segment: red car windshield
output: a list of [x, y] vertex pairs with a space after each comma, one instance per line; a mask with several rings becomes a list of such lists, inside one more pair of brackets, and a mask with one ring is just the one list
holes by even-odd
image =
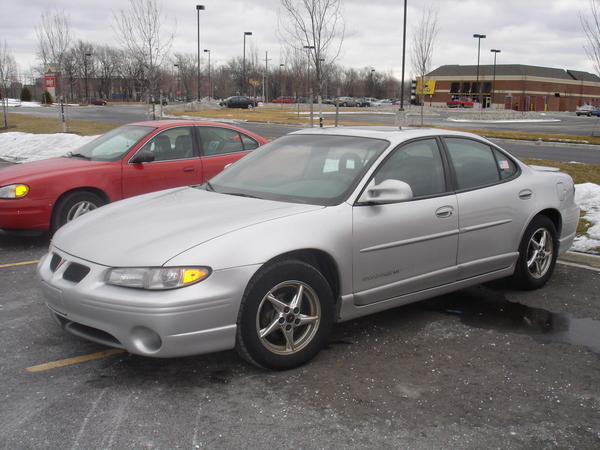
[[155, 127], [134, 125], [125, 125], [102, 135], [73, 152], [68, 152], [70, 153], [66, 156], [96, 161], [116, 161], [121, 159], [143, 138], [156, 129]]

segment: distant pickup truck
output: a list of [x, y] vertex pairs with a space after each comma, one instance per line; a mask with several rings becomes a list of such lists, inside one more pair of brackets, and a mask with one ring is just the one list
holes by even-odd
[[465, 98], [460, 98], [462, 99], [452, 100], [447, 102], [447, 107], [450, 108], [460, 108], [458, 107], [467, 108], [473, 108], [474, 103], [470, 100]]

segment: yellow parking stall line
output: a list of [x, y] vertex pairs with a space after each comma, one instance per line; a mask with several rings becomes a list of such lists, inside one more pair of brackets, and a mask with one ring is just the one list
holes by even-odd
[[31, 261], [15, 263], [6, 264], [0, 265], [0, 268], [3, 268], [17, 266], [34, 264], [38, 263], [37, 259], [36, 261]]
[[109, 350], [82, 356], [65, 359], [34, 366], [25, 369], [29, 372], [38, 372], [48, 370], [65, 366], [89, 361], [125, 352], [124, 350], [116, 349]]

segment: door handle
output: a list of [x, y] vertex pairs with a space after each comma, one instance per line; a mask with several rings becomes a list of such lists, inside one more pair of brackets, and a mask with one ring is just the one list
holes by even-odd
[[194, 173], [198, 171], [198, 168], [194, 166], [188, 166], [184, 168], [183, 167], [183, 172], [186, 173]]
[[448, 218], [453, 216], [454, 212], [454, 208], [451, 206], [444, 206], [439, 208], [438, 208], [435, 213], [438, 218]]
[[521, 200], [526, 200], [531, 199], [533, 195], [533, 191], [529, 189], [525, 189], [521, 191], [520, 191], [518, 195]]

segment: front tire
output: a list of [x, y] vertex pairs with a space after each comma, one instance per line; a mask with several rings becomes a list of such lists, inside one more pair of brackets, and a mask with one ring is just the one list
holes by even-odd
[[86, 213], [104, 205], [104, 202], [101, 198], [94, 194], [89, 192], [72, 192], [61, 198], [56, 204], [54, 208], [51, 223], [51, 232], [53, 233], [68, 222]]
[[264, 368], [274, 370], [287, 370], [303, 365], [309, 361], [321, 350], [331, 331], [334, 316], [333, 297], [330, 286], [320, 272], [304, 262], [288, 259], [265, 266], [250, 281], [243, 298], [237, 320], [236, 348], [239, 354], [250, 362]]
[[519, 247], [519, 254], [515, 271], [512, 277], [513, 283], [519, 288], [527, 290], [532, 290], [541, 288], [548, 282], [552, 275], [555, 267], [557, 257], [558, 245], [558, 236], [553, 222], [547, 216], [536, 216], [526, 229]]

